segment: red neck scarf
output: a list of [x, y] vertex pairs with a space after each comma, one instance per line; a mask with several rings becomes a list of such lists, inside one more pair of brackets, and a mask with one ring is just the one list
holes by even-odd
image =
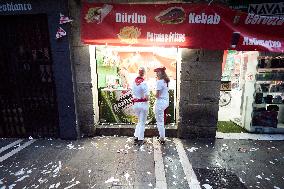
[[144, 78], [138, 76], [135, 80], [135, 82], [137, 86], [141, 84], [144, 80]]

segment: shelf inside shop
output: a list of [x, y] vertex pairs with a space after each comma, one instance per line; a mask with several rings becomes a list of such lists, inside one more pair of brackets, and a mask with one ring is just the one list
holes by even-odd
[[254, 102], [253, 106], [256, 107], [265, 107], [269, 105], [275, 105], [280, 106], [278, 105], [283, 106], [284, 106], [284, 104], [274, 104], [276, 103], [272, 104], [265, 103], [259, 104], [255, 104]]
[[264, 94], [284, 94], [284, 91], [280, 92], [261, 92]]
[[257, 70], [259, 73], [266, 72], [284, 72], [284, 68], [258, 68]]

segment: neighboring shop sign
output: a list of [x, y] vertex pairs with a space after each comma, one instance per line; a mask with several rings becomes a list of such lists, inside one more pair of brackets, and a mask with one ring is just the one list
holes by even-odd
[[6, 3], [0, 3], [0, 12], [8, 12], [23, 11], [31, 11], [32, 9], [32, 5], [29, 3], [17, 3], [10, 2]]
[[276, 16], [277, 15], [284, 15], [284, 2], [280, 2], [282, 3], [271, 3], [253, 4], [249, 4], [248, 11], [248, 13], [260, 15], [264, 15], [268, 16], [272, 15]]
[[221, 81], [221, 86], [220, 91], [231, 91], [231, 81]]
[[[132, 45], [133, 46], [155, 46], [172, 47], [201, 48], [217, 50], [233, 49], [236, 50], [257, 50], [264, 51], [283, 52], [284, 48], [284, 18], [276, 16], [262, 16], [254, 14], [250, 14], [219, 5], [195, 4], [106, 4], [86, 3], [83, 5], [81, 22], [82, 26], [81, 31], [82, 42], [88, 44]], [[262, 9], [252, 5], [251, 10], [259, 13]]]

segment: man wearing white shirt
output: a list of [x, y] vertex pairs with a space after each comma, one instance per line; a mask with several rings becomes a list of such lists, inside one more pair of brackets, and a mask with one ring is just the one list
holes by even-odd
[[149, 91], [147, 83], [144, 81], [145, 69], [141, 67], [140, 69], [139, 67], [139, 75], [135, 80], [132, 86], [133, 100], [132, 98], [133, 104], [134, 102], [133, 107], [134, 111], [138, 118], [138, 122], [135, 129], [134, 138], [134, 143], [137, 144], [141, 145], [144, 143], [144, 139], [145, 125], [147, 118], [149, 106], [148, 99], [149, 101]]

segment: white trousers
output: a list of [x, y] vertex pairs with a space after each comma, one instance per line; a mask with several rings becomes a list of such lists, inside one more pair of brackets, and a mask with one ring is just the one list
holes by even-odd
[[145, 125], [147, 118], [149, 106], [148, 102], [137, 102], [133, 104], [133, 109], [138, 118], [138, 122], [135, 129], [134, 137], [137, 137], [139, 141], [140, 140], [144, 140]]
[[164, 113], [165, 109], [169, 106], [169, 101], [164, 99], [157, 99], [155, 103], [154, 109], [156, 122], [157, 122], [157, 127], [159, 132], [160, 138], [165, 138], [165, 134], [164, 117]]

